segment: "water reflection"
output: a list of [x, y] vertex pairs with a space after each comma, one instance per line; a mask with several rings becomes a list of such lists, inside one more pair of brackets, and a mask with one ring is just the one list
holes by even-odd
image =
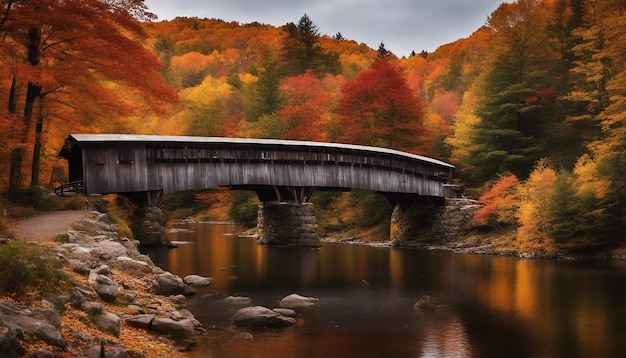
[[[209, 330], [206, 343], [199, 348], [197, 356], [228, 357], [485, 357], [497, 356], [520, 357], [611, 357], [623, 353], [626, 346], [621, 336], [626, 330], [626, 271], [623, 262], [585, 263], [523, 260], [509, 257], [494, 257], [336, 244], [327, 244], [321, 249], [277, 248], [257, 245], [252, 239], [243, 239], [227, 235], [239, 231], [236, 226], [192, 224], [187, 226], [192, 232], [179, 231], [171, 234], [174, 241], [191, 242], [174, 250], [153, 250], [149, 252], [154, 261], [177, 275], [199, 274], [215, 278], [213, 283], [189, 301], [190, 308]], [[254, 332], [254, 341], [239, 340], [230, 327], [230, 318], [239, 307], [225, 305], [222, 301], [203, 298], [210, 291], [251, 297], [254, 304], [275, 307], [279, 299], [292, 292], [319, 298], [318, 304], [299, 313], [298, 325], [286, 329]], [[446, 309], [423, 315], [413, 309], [414, 302], [427, 293]]]

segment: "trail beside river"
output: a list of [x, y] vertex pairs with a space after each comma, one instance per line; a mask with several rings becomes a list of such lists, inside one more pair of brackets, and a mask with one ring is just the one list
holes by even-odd
[[51, 239], [58, 235], [67, 233], [73, 223], [83, 219], [88, 213], [88, 211], [82, 210], [67, 210], [65, 211], [58, 211], [46, 213], [30, 218], [18, 221], [10, 224], [11, 230], [16, 237], [21, 238], [35, 240], [40, 240]]

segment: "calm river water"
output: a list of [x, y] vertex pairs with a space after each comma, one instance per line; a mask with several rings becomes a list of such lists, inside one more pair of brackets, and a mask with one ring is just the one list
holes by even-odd
[[[181, 243], [177, 249], [154, 249], [148, 252], [155, 263], [177, 275], [200, 274], [215, 279], [210, 286], [196, 290], [197, 294], [189, 299], [189, 308], [207, 329], [206, 339], [194, 350], [194, 357], [257, 357], [261, 358], [354, 357], [626, 357], [626, 262], [561, 262], [475, 255], [457, 255], [452, 253], [327, 243], [320, 249], [280, 248], [257, 245], [253, 239], [235, 237], [240, 228], [230, 225], [186, 224], [178, 227], [183, 230], [171, 234], [171, 239]], [[294, 293], [319, 298], [318, 304], [300, 312], [296, 325], [288, 328], [252, 331], [252, 341], [237, 337], [238, 331], [231, 327], [230, 319], [239, 307], [226, 304], [210, 292], [251, 297], [253, 304], [274, 308], [282, 297]], [[429, 295], [442, 307], [438, 312], [425, 314], [414, 310], [413, 306], [423, 295]]]

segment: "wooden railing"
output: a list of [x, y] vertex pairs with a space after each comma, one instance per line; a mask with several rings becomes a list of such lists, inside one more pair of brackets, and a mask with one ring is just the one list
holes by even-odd
[[75, 181], [62, 184], [54, 189], [55, 194], [61, 196], [63, 196], [65, 192], [66, 193], [78, 193], [83, 192], [84, 187], [83, 186], [83, 182], [82, 180], [80, 181]]

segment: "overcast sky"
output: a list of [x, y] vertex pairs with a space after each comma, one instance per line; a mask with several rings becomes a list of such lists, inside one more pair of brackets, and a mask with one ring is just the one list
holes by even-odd
[[259, 0], [145, 0], [149, 10], [157, 15], [160, 20], [168, 20], [180, 16], [204, 18], [214, 18], [242, 23], [258, 22], [278, 26], [291, 22], [297, 23], [305, 12], [319, 29], [320, 34], [334, 36], [339, 31], [345, 38], [365, 43], [372, 48], [377, 49], [380, 43], [399, 57], [408, 56], [412, 50], [419, 52], [423, 50], [431, 52], [440, 46], [468, 36], [485, 23], [487, 18], [504, 0], [271, 0], [267, 1]]

